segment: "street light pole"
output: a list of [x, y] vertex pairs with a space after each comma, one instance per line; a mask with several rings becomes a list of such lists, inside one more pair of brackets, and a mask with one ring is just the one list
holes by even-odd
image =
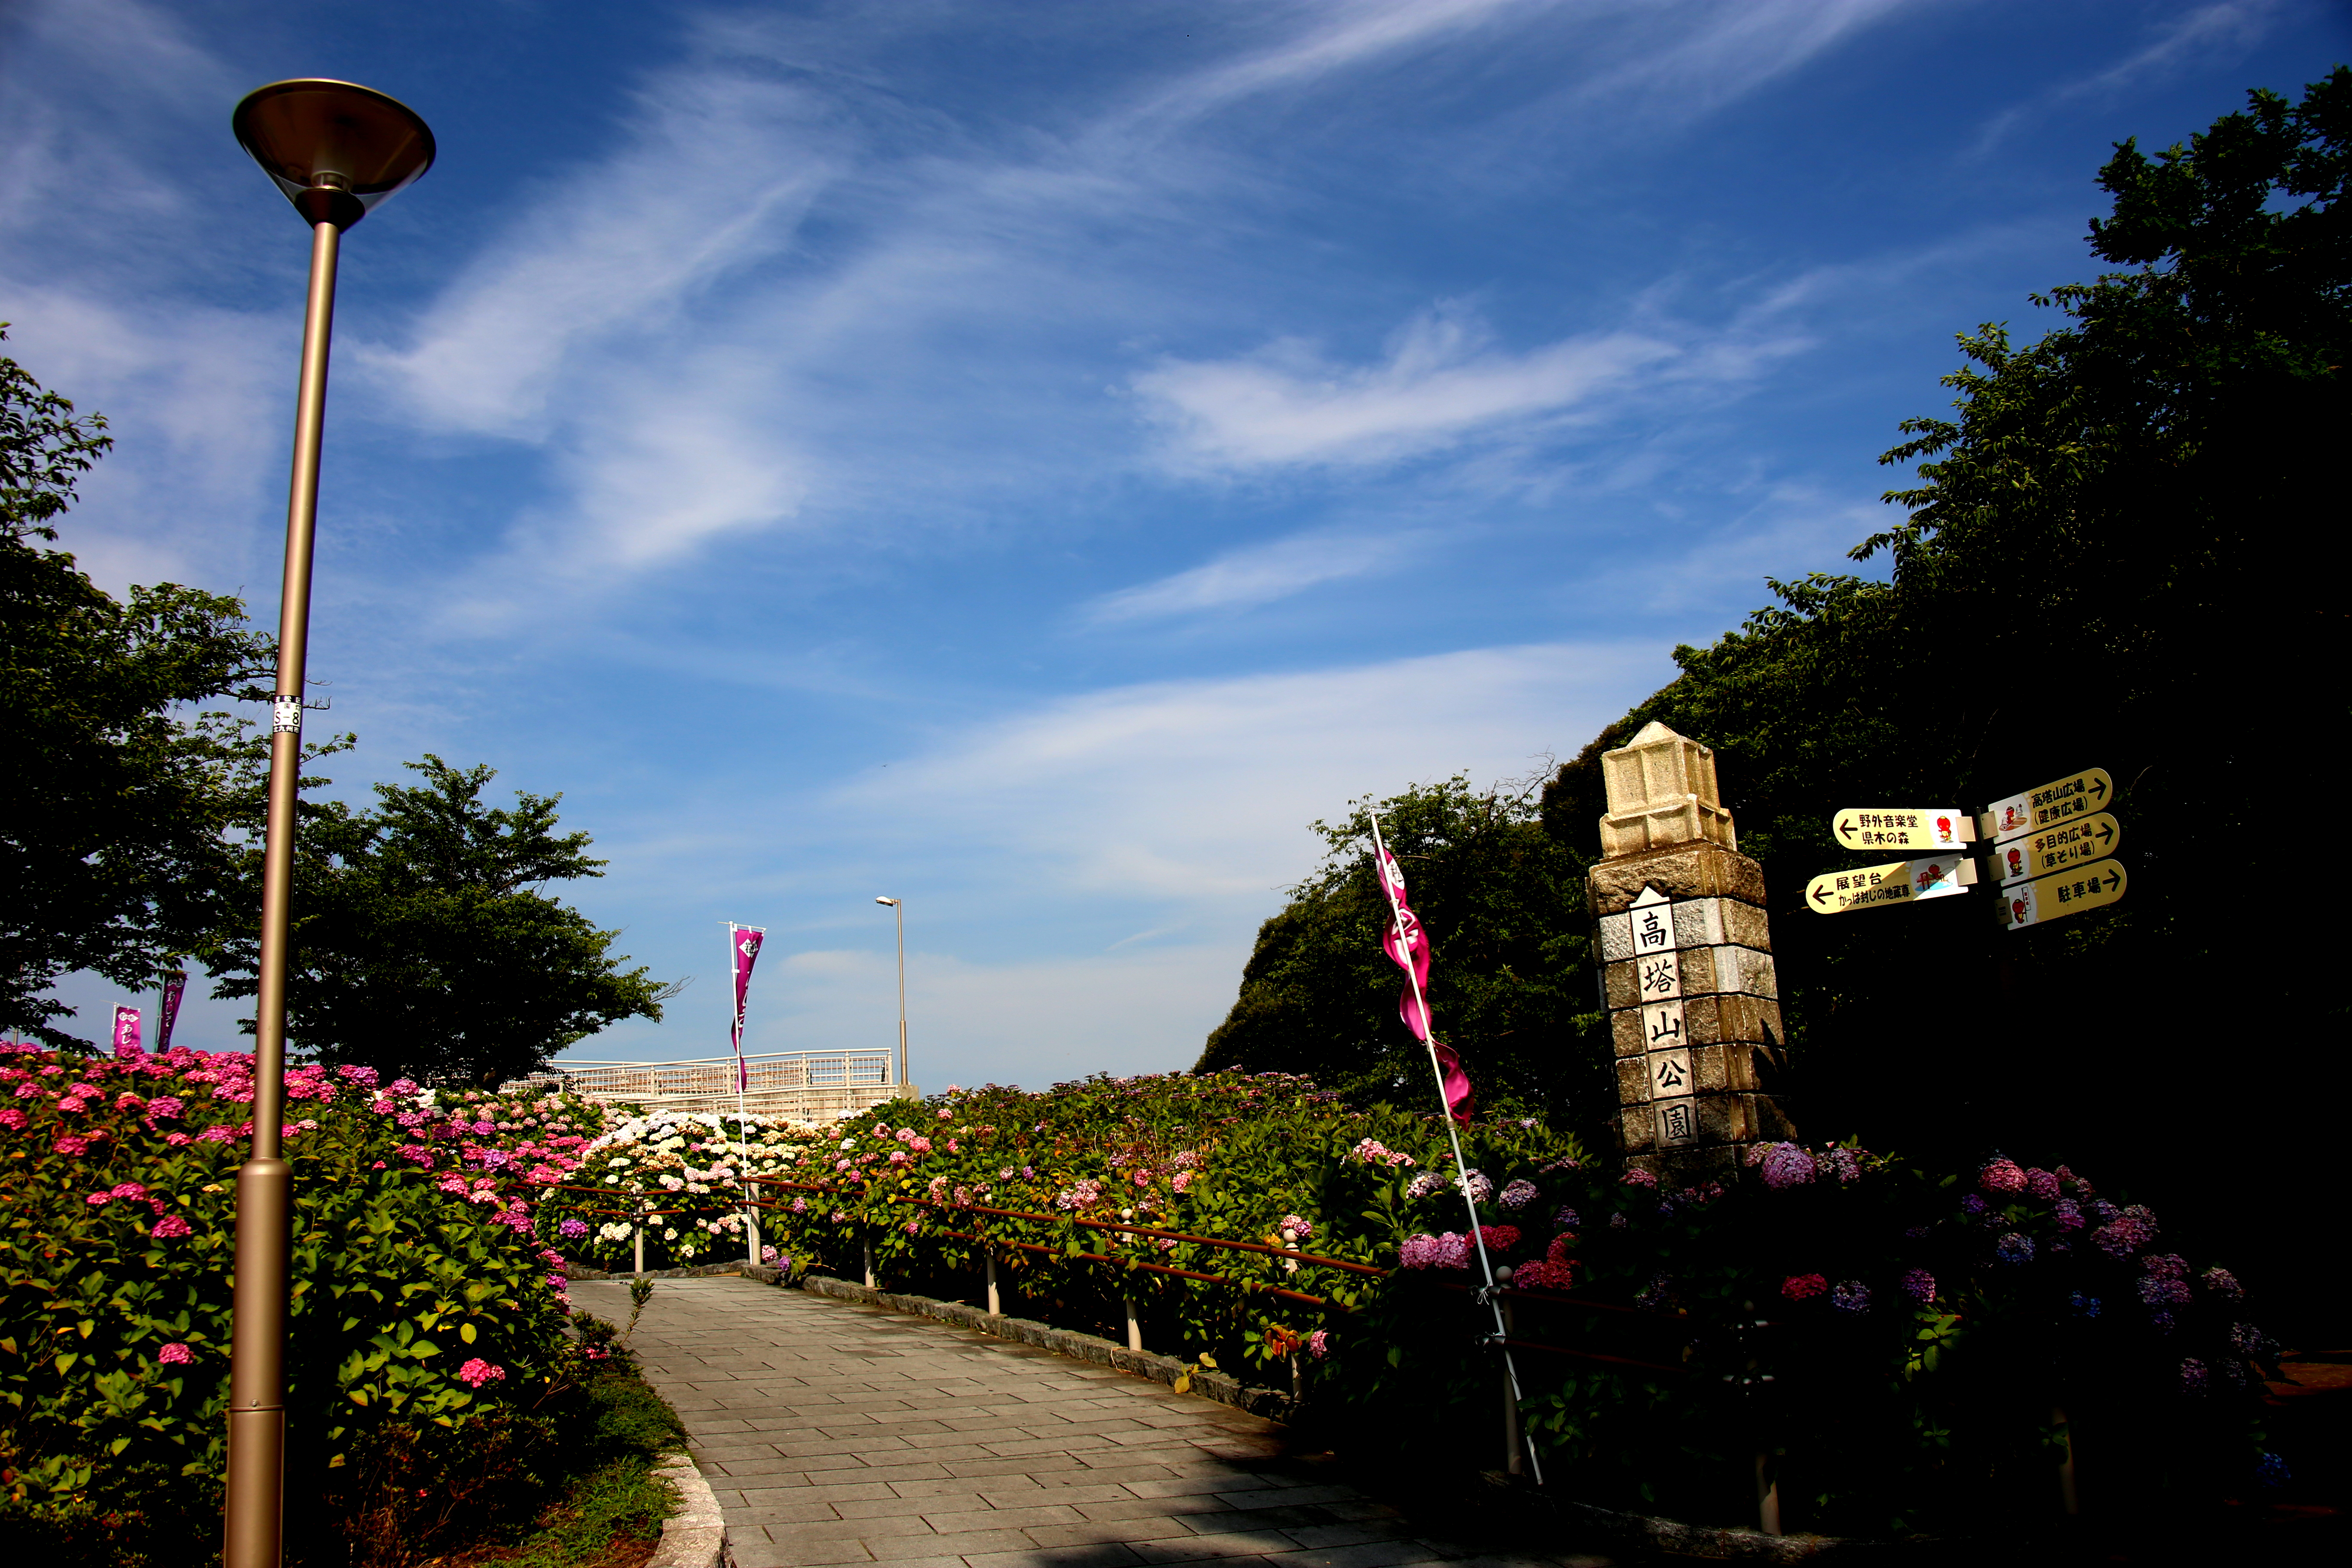
[[248, 1158], [238, 1173], [223, 1561], [226, 1568], [277, 1568], [282, 1560], [285, 1453], [284, 1359], [288, 1316], [292, 1175], [282, 1147], [289, 920], [318, 492], [327, 375], [341, 235], [376, 203], [425, 172], [435, 153], [431, 132], [413, 111], [373, 90], [340, 81], [301, 80], [271, 84], [246, 96], [232, 117], [236, 135], [312, 227], [312, 247], [298, 394], [272, 717], [258, 963], [252, 1131]]
[[899, 899], [889, 897], [877, 897], [876, 902], [893, 907], [896, 917], [898, 962], [898, 1079], [903, 1097], [908, 1086], [908, 1043], [904, 944], [903, 905]]

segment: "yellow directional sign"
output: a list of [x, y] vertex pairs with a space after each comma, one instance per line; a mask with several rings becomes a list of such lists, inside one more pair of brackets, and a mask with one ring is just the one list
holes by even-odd
[[2112, 780], [2104, 770], [2093, 768], [1993, 803], [1989, 809], [1986, 830], [1992, 838], [2003, 842], [2028, 832], [2034, 832], [2106, 810], [2113, 803]]
[[1958, 844], [1972, 842], [1976, 837], [1974, 818], [1955, 807], [1907, 807], [1844, 808], [1832, 815], [1832, 826], [1839, 843], [1847, 848], [1948, 849]]
[[1956, 894], [1978, 880], [1974, 862], [1965, 856], [1947, 855], [1860, 868], [1821, 875], [1809, 883], [1806, 897], [1807, 906], [1823, 913], [1839, 913], [1864, 908], [1892, 906]]
[[2000, 917], [2003, 924], [2015, 930], [2117, 902], [2127, 889], [2127, 876], [2121, 863], [2110, 858], [2047, 877], [2027, 880], [2001, 889]]
[[2111, 814], [2101, 813], [2010, 840], [1994, 852], [1999, 879], [2005, 884], [2047, 876], [2110, 855], [2121, 841], [2121, 826]]

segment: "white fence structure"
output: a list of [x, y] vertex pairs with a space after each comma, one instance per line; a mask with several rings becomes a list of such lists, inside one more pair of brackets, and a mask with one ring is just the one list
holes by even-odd
[[[823, 1122], [860, 1112], [880, 1102], [920, 1092], [894, 1081], [892, 1048], [868, 1050], [776, 1052], [745, 1057], [748, 1084], [740, 1104], [751, 1114]], [[508, 1084], [504, 1088], [562, 1087], [599, 1101], [699, 1113], [734, 1113], [738, 1105], [734, 1057], [729, 1056], [667, 1062], [556, 1060], [550, 1069]]]

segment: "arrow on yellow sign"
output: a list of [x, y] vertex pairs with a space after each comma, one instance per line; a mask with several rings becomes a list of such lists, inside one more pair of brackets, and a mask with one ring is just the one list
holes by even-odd
[[1853, 868], [1818, 876], [1807, 886], [1807, 905], [1821, 913], [1838, 913], [1864, 908], [1883, 907], [1957, 894], [1977, 880], [1974, 862], [1966, 857], [1947, 855]]
[[2051, 876], [2032, 879], [2003, 889], [2000, 913], [2003, 924], [2014, 930], [2117, 902], [2127, 889], [2127, 876], [2120, 861], [2107, 859]]
[[1841, 845], [1850, 848], [1941, 849], [1975, 840], [1974, 818], [1956, 807], [1905, 807], [1845, 808], [1832, 814], [1832, 830]]
[[1985, 821], [1986, 833], [2002, 843], [2020, 835], [2056, 826], [2105, 810], [2113, 804], [2112, 779], [2103, 769], [2093, 768], [2055, 780], [1990, 805]]

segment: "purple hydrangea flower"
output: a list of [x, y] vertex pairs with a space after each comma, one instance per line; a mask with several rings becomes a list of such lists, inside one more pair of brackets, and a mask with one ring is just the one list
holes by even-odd
[[2101, 1313], [2103, 1305], [2100, 1299], [2077, 1291], [2070, 1296], [2070, 1306], [2079, 1315], [2085, 1318], [2097, 1318]]
[[2045, 1202], [2057, 1201], [2061, 1196], [2060, 1179], [2053, 1173], [2038, 1168], [2031, 1168], [2026, 1171], [2026, 1189], [2033, 1197]]
[[1539, 1197], [1538, 1190], [1530, 1183], [1524, 1180], [1514, 1180], [1503, 1189], [1499, 1202], [1504, 1208], [1515, 1210], [1525, 1208]]
[[2292, 1478], [2291, 1468], [2282, 1458], [2275, 1454], [2265, 1452], [2258, 1456], [2254, 1470], [2257, 1483], [2266, 1488], [2275, 1488], [2286, 1484]]
[[2138, 1293], [2142, 1300], [2151, 1307], [2164, 1308], [2186, 1305], [2190, 1298], [2189, 1289], [2183, 1280], [2149, 1274], [2138, 1281]]
[[2082, 1228], [2085, 1223], [2081, 1205], [2071, 1198], [2062, 1198], [2053, 1206], [2058, 1227], [2063, 1231], [2071, 1231]]
[[2207, 1392], [2210, 1386], [2210, 1374], [2204, 1363], [2195, 1358], [2185, 1358], [2180, 1364], [2180, 1381], [2184, 1394], [2198, 1394]]
[[2030, 1262], [2034, 1255], [2034, 1246], [2030, 1237], [2016, 1232], [2009, 1232], [2000, 1237], [1995, 1247], [1995, 1256], [1998, 1262], [2010, 1265], [2021, 1265]]
[[2229, 1332], [2230, 1342], [2238, 1354], [2248, 1359], [2263, 1359], [2269, 1347], [2264, 1337], [2255, 1326], [2242, 1322], [2233, 1324]]
[[1857, 1314], [1866, 1312], [1870, 1307], [1871, 1292], [1865, 1285], [1856, 1280], [1846, 1280], [1836, 1285], [1832, 1291], [1832, 1305], [1838, 1311]]
[[2187, 1277], [2188, 1266], [2184, 1258], [2177, 1255], [2162, 1255], [2151, 1254], [2142, 1258], [2141, 1267], [2147, 1274], [2168, 1279], [2183, 1279]]
[[1767, 1146], [1759, 1163], [1761, 1175], [1768, 1187], [1780, 1190], [1813, 1182], [1818, 1166], [1812, 1156], [1801, 1147], [1792, 1143], [1783, 1142]]
[[1962, 1212], [1972, 1216], [1980, 1215], [1988, 1212], [1989, 1206], [1985, 1200], [1978, 1194], [1971, 1193], [1963, 1197], [1960, 1204]]
[[2236, 1300], [2242, 1298], [2244, 1290], [2234, 1276], [2225, 1268], [2216, 1266], [2207, 1270], [2198, 1278], [2206, 1289], [2226, 1299]]
[[1936, 1282], [1931, 1273], [1922, 1268], [1914, 1268], [1906, 1272], [1902, 1279], [1900, 1287], [1904, 1293], [1915, 1301], [1924, 1304], [1931, 1302], [1936, 1299]]
[[1858, 1152], [1850, 1148], [1834, 1146], [1822, 1152], [1817, 1165], [1832, 1173], [1841, 1184], [1852, 1184], [1863, 1173]]
[[1554, 1217], [1554, 1226], [1561, 1229], [1573, 1230], [1580, 1228], [1581, 1221], [1577, 1210], [1569, 1206], [1564, 1206], [1557, 1212]]

